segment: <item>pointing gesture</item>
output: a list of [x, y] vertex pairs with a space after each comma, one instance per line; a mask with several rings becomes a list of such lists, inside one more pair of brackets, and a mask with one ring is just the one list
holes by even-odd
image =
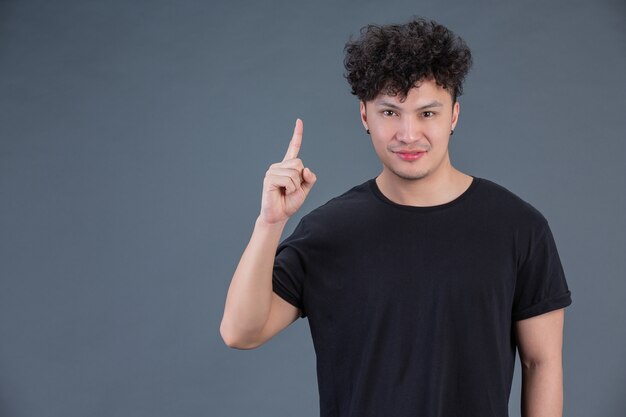
[[293, 135], [286, 153], [283, 159], [283, 161], [296, 158], [301, 146], [302, 142], [303, 126], [302, 121], [298, 118], [295, 126]]
[[264, 179], [261, 210], [260, 217], [267, 223], [273, 224], [286, 221], [300, 208], [316, 180], [315, 174], [308, 168], [304, 168], [303, 162], [297, 156], [302, 145], [303, 127], [302, 121], [298, 118], [295, 125], [293, 135], [283, 159], [281, 162], [272, 164], [267, 171]]

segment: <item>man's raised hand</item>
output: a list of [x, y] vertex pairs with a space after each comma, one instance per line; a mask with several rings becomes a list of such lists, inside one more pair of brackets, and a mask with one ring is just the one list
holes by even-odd
[[297, 158], [298, 153], [300, 149], [302, 142], [303, 129], [303, 125], [302, 121], [298, 118], [295, 125], [293, 134], [286, 153], [283, 159], [283, 162], [288, 160]]
[[265, 222], [271, 224], [287, 221], [302, 205], [312, 187], [316, 181], [316, 176], [309, 168], [305, 168], [301, 160], [297, 156], [302, 143], [303, 127], [302, 122], [298, 117], [292, 138], [282, 161], [271, 165], [267, 171], [264, 180], [260, 218]]

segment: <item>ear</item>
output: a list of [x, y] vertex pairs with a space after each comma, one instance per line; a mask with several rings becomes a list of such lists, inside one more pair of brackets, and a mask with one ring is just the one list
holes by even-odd
[[360, 114], [362, 123], [364, 127], [364, 129], [368, 129], [367, 120], [366, 107], [365, 103], [361, 100], [360, 101]]
[[451, 124], [451, 129], [454, 130], [456, 125], [458, 121], [458, 117], [460, 109], [460, 106], [458, 101], [456, 101], [453, 107], [452, 117]]

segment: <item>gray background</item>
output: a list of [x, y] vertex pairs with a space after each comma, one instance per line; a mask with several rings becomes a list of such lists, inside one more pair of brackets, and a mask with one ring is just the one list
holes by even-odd
[[[378, 174], [382, 167], [359, 121], [358, 104], [342, 75], [343, 44], [366, 23], [402, 23], [415, 14], [433, 18], [463, 37], [473, 51], [475, 64], [466, 82], [458, 125], [450, 146], [452, 164], [464, 172], [497, 181], [538, 208], [550, 221], [574, 300], [566, 310], [564, 358], [566, 417], [623, 416], [626, 411], [625, 230], [625, 195], [626, 9], [620, 1], [534, 1], [530, 2], [466, 1], [293, 1], [253, 2], [60, 0], [56, 1], [0, 1], [0, 416], [317, 416], [319, 412], [314, 352], [306, 319], [299, 320], [258, 350], [230, 350], [220, 338], [219, 329], [227, 288], [259, 213], [262, 181], [266, 168], [283, 157], [297, 116], [304, 120], [304, 138], [300, 158], [317, 173], [318, 181], [302, 209], [291, 219], [283, 237], [290, 233], [300, 217], [329, 199]], [[511, 416], [519, 416], [519, 361], [510, 399]]]

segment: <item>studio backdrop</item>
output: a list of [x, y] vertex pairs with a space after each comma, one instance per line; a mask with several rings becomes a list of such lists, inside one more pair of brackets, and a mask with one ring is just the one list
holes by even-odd
[[[282, 160], [297, 117], [304, 121], [303, 143], [299, 156], [319, 177], [302, 209], [287, 224], [283, 238], [292, 232], [300, 217], [351, 187], [379, 174], [382, 167], [360, 122], [358, 103], [343, 75], [343, 45], [366, 24], [403, 23], [415, 15], [434, 19], [461, 36], [472, 50], [474, 62], [461, 95], [459, 120], [450, 144], [450, 160], [461, 171], [498, 182], [540, 210], [549, 220], [574, 300], [564, 314], [564, 415], [620, 417], [626, 414], [626, 382], [625, 231], [626, 82], [626, 9], [622, 1], [342, 1], [154, 1], [0, 0], [0, 417], [168, 416], [319, 416], [315, 355], [307, 320], [298, 320], [259, 349], [241, 350], [226, 347], [219, 331], [227, 289], [260, 210], [263, 177], [270, 164]], [[508, 414], [520, 417], [520, 372], [517, 361]]]

